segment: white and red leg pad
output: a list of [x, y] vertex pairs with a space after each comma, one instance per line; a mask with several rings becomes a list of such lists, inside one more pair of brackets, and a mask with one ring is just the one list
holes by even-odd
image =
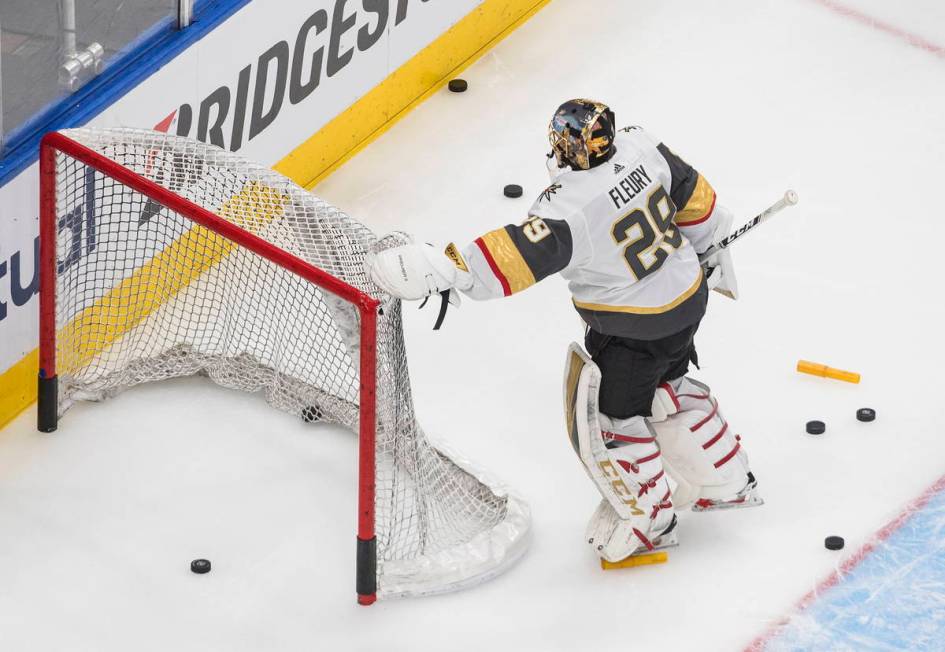
[[642, 416], [614, 421], [598, 412], [599, 369], [579, 345], [572, 343], [569, 348], [565, 374], [564, 393], [566, 420], [571, 443], [586, 471], [600, 492], [608, 508], [598, 507], [588, 524], [587, 539], [600, 556], [609, 561], [620, 561], [640, 549], [651, 550], [655, 547], [652, 541], [672, 529], [673, 513], [670, 488], [663, 470], [655, 434]]
[[756, 483], [750, 471], [748, 459], [740, 440], [719, 410], [718, 403], [707, 386], [684, 376], [659, 387], [654, 400], [652, 422], [663, 457], [664, 467], [677, 486], [673, 494], [673, 501], [680, 509], [691, 505], [694, 511], [759, 505], [763, 503], [756, 490]]

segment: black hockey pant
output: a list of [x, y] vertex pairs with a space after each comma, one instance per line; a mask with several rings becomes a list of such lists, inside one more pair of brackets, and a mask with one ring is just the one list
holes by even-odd
[[599, 411], [611, 417], [620, 419], [638, 415], [650, 417], [652, 404], [656, 390], [660, 384], [687, 374], [690, 362], [699, 365], [694, 343], [694, 336], [699, 326], [698, 322], [679, 332], [657, 340], [637, 340], [623, 337], [607, 335], [588, 329], [585, 339], [586, 349], [602, 373], [599, 396]]

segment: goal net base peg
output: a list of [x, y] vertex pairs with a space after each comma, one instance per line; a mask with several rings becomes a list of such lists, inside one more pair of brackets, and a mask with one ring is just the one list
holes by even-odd
[[56, 431], [58, 422], [58, 377], [45, 377], [41, 375], [38, 379], [37, 416], [37, 429], [41, 432], [50, 433]]
[[377, 599], [376, 562], [376, 536], [366, 540], [358, 536], [357, 547], [356, 589], [359, 604], [365, 606], [373, 604]]

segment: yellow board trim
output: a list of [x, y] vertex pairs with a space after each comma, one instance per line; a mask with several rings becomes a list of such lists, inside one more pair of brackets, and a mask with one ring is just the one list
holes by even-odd
[[536, 281], [533, 274], [505, 228], [501, 228], [492, 231], [482, 236], [481, 240], [487, 249], [497, 267], [508, 283], [510, 293], [513, 294], [534, 285]]
[[38, 361], [39, 357], [37, 348], [15, 363], [5, 372], [0, 377], [0, 429], [36, 401], [37, 389]]
[[392, 126], [419, 104], [429, 97], [546, 5], [551, 0], [484, 0], [481, 4], [366, 94], [275, 165], [274, 169], [310, 189]]
[[[392, 126], [414, 108], [442, 87], [450, 79], [476, 61], [490, 49], [546, 5], [551, 0], [484, 0], [477, 8], [459, 21], [303, 143], [274, 165], [274, 169], [309, 190]], [[0, 376], [0, 429], [36, 401], [38, 363], [38, 350], [33, 350]]]
[[678, 211], [674, 219], [675, 223], [680, 226], [685, 226], [688, 224], [701, 221], [707, 217], [714, 205], [715, 199], [715, 191], [703, 176], [699, 174], [696, 185], [690, 198], [685, 207]]
[[[57, 341], [67, 344], [63, 348], [81, 351], [70, 357], [63, 355], [57, 360], [57, 374], [76, 372], [108, 349], [118, 340], [202, 275], [220, 262], [236, 248], [235, 243], [202, 226], [196, 225], [116, 285], [93, 304], [83, 310], [57, 332]], [[257, 233], [282, 213], [290, 197], [278, 190], [250, 181], [217, 211], [220, 216], [251, 232]], [[81, 339], [81, 347], [68, 345]]]
[[574, 300], [574, 305], [583, 309], [604, 312], [613, 312], [635, 314], [659, 314], [667, 312], [680, 305], [698, 291], [703, 279], [701, 269], [694, 284], [672, 302], [661, 306], [648, 307], [632, 306], [614, 306], [603, 304], [584, 303]]
[[[57, 361], [57, 374], [74, 372], [90, 362], [204, 273], [221, 261], [235, 249], [236, 244], [199, 225], [195, 226], [157, 254], [88, 307], [83, 310], [57, 332], [57, 341], [67, 344], [63, 348], [81, 351], [75, 355], [61, 355]], [[256, 233], [283, 212], [288, 196], [278, 190], [251, 181], [216, 211], [231, 222]], [[38, 349], [14, 366], [21, 391], [0, 392], [0, 415], [7, 415], [6, 423], [36, 400], [38, 364]], [[0, 378], [0, 389], [6, 390], [8, 372]], [[68, 346], [77, 339], [82, 339], [82, 347]], [[17, 366], [31, 360], [22, 370]]]

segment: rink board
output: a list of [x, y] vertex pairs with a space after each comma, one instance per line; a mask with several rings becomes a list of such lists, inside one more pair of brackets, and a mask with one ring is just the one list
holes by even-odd
[[[234, 108], [221, 124], [226, 142], [215, 143], [238, 151], [310, 188], [374, 139], [545, 5], [550, 0], [464, 0], [463, 4], [416, 5], [396, 30], [389, 27], [381, 46], [356, 53], [347, 76], [325, 74], [308, 102], [280, 101], [282, 109], [262, 133], [243, 135]], [[151, 77], [96, 115], [65, 126], [87, 123], [92, 126], [140, 126], [213, 140], [213, 134], [193, 133], [199, 120], [182, 117], [199, 105], [192, 97], [200, 98], [221, 81], [229, 80], [234, 86], [227, 91], [237, 106], [242, 88], [266, 86], [266, 76], [251, 85], [248, 67], [239, 72], [239, 82], [235, 80], [237, 61], [227, 53], [235, 23], [249, 21], [257, 27], [252, 36], [264, 45], [271, 40], [297, 43], [294, 23], [285, 17], [270, 26], [261, 4], [250, 4], [188, 50], [169, 61]], [[10, 301], [12, 272], [0, 280], [0, 303], [8, 308], [0, 314], [0, 428], [36, 400], [38, 295], [33, 292], [25, 299]], [[38, 290], [34, 242], [37, 238], [38, 192], [37, 167], [35, 163], [0, 188], [0, 220], [4, 237], [0, 241], [0, 263], [12, 268], [14, 256], [18, 264], [17, 285], [29, 286], [30, 273]], [[294, 7], [300, 22], [314, 7]], [[272, 49], [260, 55], [259, 68], [270, 69], [264, 59]], [[190, 100], [173, 110], [177, 96]], [[294, 34], [282, 34], [289, 24]], [[209, 96], [199, 103], [201, 111]]]

